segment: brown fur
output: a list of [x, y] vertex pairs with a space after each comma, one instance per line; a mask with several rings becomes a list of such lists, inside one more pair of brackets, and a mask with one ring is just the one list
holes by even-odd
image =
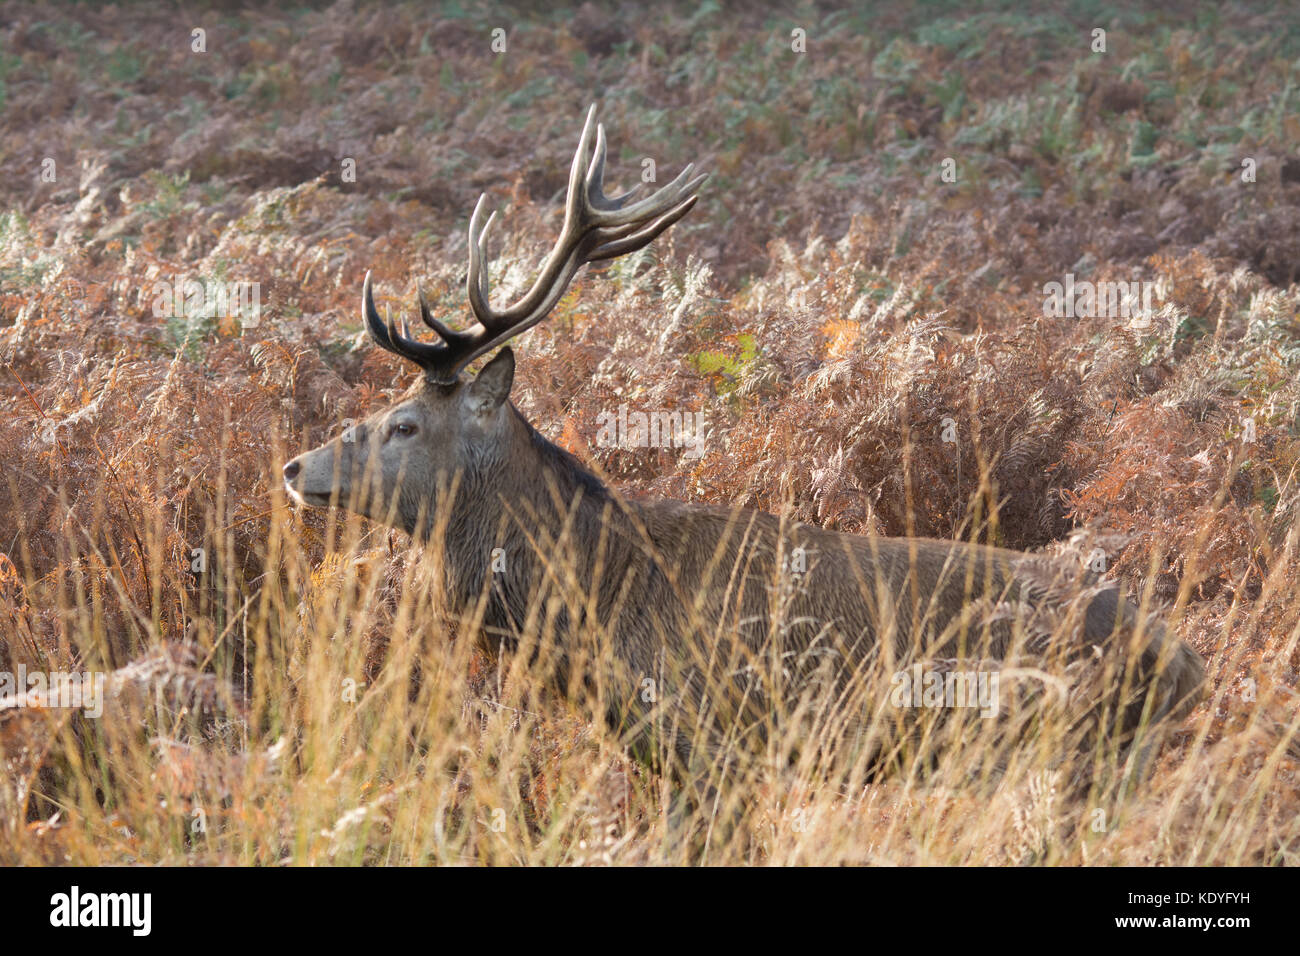
[[756, 756], [795, 727], [836, 727], [835, 739], [884, 753], [889, 741], [863, 737], [880, 711], [879, 679], [919, 661], [983, 660], [999, 666], [1031, 660], [1056, 673], [1098, 664], [1101, 684], [1077, 709], [1085, 747], [1104, 739], [1126, 742], [1141, 728], [1184, 716], [1200, 692], [1204, 666], [1196, 653], [1140, 614], [1112, 585], [1064, 564], [1016, 552], [949, 541], [844, 535], [754, 511], [624, 498], [606, 487], [571, 455], [546, 441], [507, 400], [515, 364], [507, 347], [474, 380], [446, 386], [423, 381], [396, 405], [285, 467], [291, 493], [312, 505], [336, 503], [390, 524], [443, 551], [448, 596], [454, 609], [481, 622], [481, 640], [488, 653], [521, 653], [561, 694], [585, 697], [635, 752], [684, 776], [723, 773], [722, 764]]

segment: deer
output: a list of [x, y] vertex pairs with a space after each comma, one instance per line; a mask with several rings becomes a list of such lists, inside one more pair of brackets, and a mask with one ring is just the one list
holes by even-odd
[[[484, 195], [469, 218], [466, 289], [474, 327], [456, 330], [437, 317], [417, 290], [420, 318], [438, 339], [429, 343], [377, 311], [370, 272], [364, 278], [361, 309], [372, 343], [415, 365], [423, 373], [400, 400], [282, 466], [289, 497], [306, 506], [345, 509], [408, 534], [415, 547], [435, 552], [448, 606], [468, 620], [489, 659], [514, 654], [561, 696], [582, 697], [632, 755], [697, 788], [702, 800], [753, 761], [795, 760], [802, 746], [848, 748], [878, 767], [917, 733], [890, 734], [917, 693], [898, 684], [923, 666], [951, 676], [956, 662], [975, 661], [994, 674], [1031, 662], [1060, 676], [1089, 669], [1096, 679], [1070, 719], [1080, 751], [1153, 752], [1161, 729], [1187, 716], [1203, 691], [1204, 664], [1193, 648], [1169, 635], [1157, 615], [1140, 611], [1114, 583], [1075, 563], [973, 542], [846, 533], [743, 507], [638, 498], [613, 489], [571, 453], [546, 439], [509, 400], [517, 362], [508, 342], [545, 319], [583, 266], [640, 250], [690, 212], [708, 175], [696, 175], [693, 164], [651, 195], [639, 198], [643, 185], [611, 198], [604, 191], [606, 136], [590, 107], [569, 172], [562, 228], [531, 287], [512, 305], [491, 304]], [[496, 350], [472, 377], [466, 366]]]

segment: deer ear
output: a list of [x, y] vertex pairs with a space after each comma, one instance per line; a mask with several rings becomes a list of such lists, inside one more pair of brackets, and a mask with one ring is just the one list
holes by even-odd
[[469, 387], [469, 395], [472, 409], [479, 412], [488, 412], [494, 410], [507, 400], [512, 384], [515, 368], [515, 360], [511, 348], [507, 345], [489, 362], [482, 368]]

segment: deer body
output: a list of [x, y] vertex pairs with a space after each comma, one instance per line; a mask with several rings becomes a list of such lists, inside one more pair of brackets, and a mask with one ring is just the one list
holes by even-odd
[[[471, 380], [459, 377], [465, 364], [545, 316], [581, 263], [639, 248], [690, 210], [698, 183], [685, 173], [659, 193], [638, 203], [603, 197], [604, 132], [583, 181], [592, 123], [590, 115], [573, 168], [564, 233], [524, 302], [499, 312], [489, 307], [479, 206], [471, 223], [470, 299], [482, 331], [454, 332], [420, 309], [444, 343], [421, 344], [378, 318], [367, 278], [362, 305], [374, 340], [424, 367], [427, 375], [395, 405], [284, 467], [287, 486], [296, 499], [315, 506], [340, 505], [400, 528], [440, 552], [451, 609], [476, 622], [485, 651], [521, 654], [562, 694], [592, 696], [596, 709], [630, 746], [686, 775], [762, 749], [787, 720], [835, 722], [841, 740], [867, 733], [876, 699], [862, 690], [917, 660], [966, 659], [1013, 663], [1029, 656], [1063, 667], [1100, 655], [1109, 662], [1107, 690], [1092, 703], [1107, 731], [1121, 734], [1187, 711], [1204, 676], [1199, 656], [1135, 611], [1111, 584], [1045, 567], [1043, 558], [961, 542], [841, 534], [747, 509], [630, 500], [608, 488], [568, 453], [543, 438], [508, 401], [516, 362], [505, 347]], [[1077, 619], [1068, 639], [1047, 635], [1033, 624], [1037, 613], [1071, 608]]]

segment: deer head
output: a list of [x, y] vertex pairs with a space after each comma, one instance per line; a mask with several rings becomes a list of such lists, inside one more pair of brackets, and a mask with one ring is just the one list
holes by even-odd
[[563, 227], [530, 290], [516, 303], [498, 310], [489, 302], [486, 238], [495, 214], [483, 219], [486, 196], [481, 196], [470, 220], [467, 293], [476, 328], [456, 331], [432, 315], [422, 295], [418, 297], [421, 318], [440, 341], [417, 341], [404, 320], [400, 329], [381, 318], [374, 303], [370, 274], [364, 280], [362, 309], [368, 331], [375, 344], [418, 365], [425, 373], [403, 398], [325, 444], [286, 463], [283, 471], [289, 494], [305, 504], [323, 507], [337, 505], [414, 533], [439, 508], [439, 495], [458, 487], [458, 494], [483, 503], [491, 487], [514, 468], [533, 431], [508, 401], [516, 364], [510, 347], [504, 347], [470, 380], [460, 378], [467, 364], [542, 321], [559, 300], [584, 263], [610, 259], [642, 248], [693, 208], [697, 191], [707, 176], [692, 177], [693, 166], [688, 165], [676, 179], [647, 198], [633, 201], [641, 186], [613, 199], [602, 192], [607, 147], [603, 126], [594, 124], [595, 105], [590, 108], [570, 171]]

